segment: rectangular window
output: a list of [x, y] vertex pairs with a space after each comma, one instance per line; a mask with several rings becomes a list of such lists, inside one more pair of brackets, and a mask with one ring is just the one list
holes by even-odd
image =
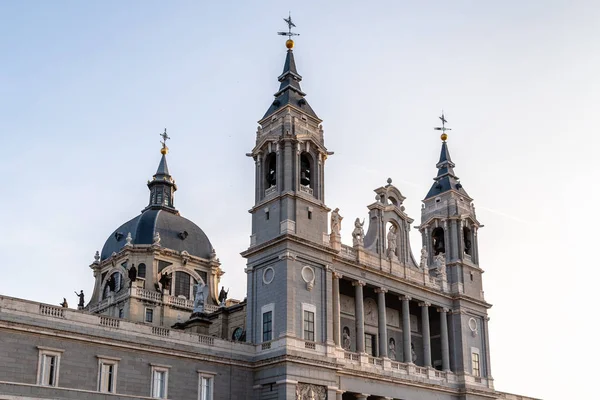
[[305, 310], [303, 318], [304, 339], [308, 341], [315, 341], [315, 320], [314, 316], [315, 316], [314, 312]]
[[174, 295], [177, 296], [183, 295], [186, 299], [190, 299], [190, 275], [186, 273], [178, 270], [175, 274], [175, 291]]
[[150, 323], [154, 322], [153, 321], [153, 309], [149, 308], [146, 308], [145, 318], [145, 322]]
[[480, 356], [478, 353], [474, 352], [472, 354], [472, 374], [476, 377], [481, 377], [480, 362]]
[[152, 365], [152, 378], [151, 393], [151, 397], [156, 398], [167, 398], [168, 386], [168, 378], [169, 366], [164, 366]]
[[268, 312], [263, 313], [263, 342], [264, 342], [272, 340], [272, 311], [268, 311]]
[[105, 393], [116, 393], [117, 374], [119, 358], [108, 357], [102, 356], [98, 356], [98, 367], [99, 371], [98, 376], [98, 391]]
[[39, 351], [38, 368], [38, 384], [46, 386], [58, 386], [58, 381], [60, 362], [61, 355], [64, 350], [54, 349], [38, 346]]
[[214, 375], [209, 372], [198, 371], [199, 373], [199, 400], [213, 400], [213, 387]]

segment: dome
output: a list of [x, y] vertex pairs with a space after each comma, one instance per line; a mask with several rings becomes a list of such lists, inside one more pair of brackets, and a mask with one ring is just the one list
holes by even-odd
[[149, 209], [145, 210], [138, 216], [123, 224], [110, 235], [102, 248], [101, 259], [105, 260], [111, 256], [113, 252], [118, 252], [125, 246], [128, 233], [132, 235], [132, 245], [151, 245], [156, 231], [161, 237], [160, 246], [179, 252], [187, 251], [190, 255], [210, 259], [213, 248], [206, 234], [193, 222], [175, 213], [162, 209]]

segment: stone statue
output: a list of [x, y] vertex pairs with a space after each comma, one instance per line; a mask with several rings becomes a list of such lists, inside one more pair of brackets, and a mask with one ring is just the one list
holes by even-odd
[[342, 340], [342, 348], [345, 350], [349, 351], [351, 347], [350, 334], [349, 328], [348, 327], [344, 327], [343, 329]]
[[158, 291], [163, 291], [169, 289], [171, 280], [171, 276], [167, 274], [162, 274], [159, 280], [160, 286], [160, 290]]
[[128, 272], [128, 277], [130, 281], [129, 284], [130, 289], [135, 281], [136, 281], [137, 277], [137, 270], [133, 264], [129, 269]]
[[354, 225], [355, 227], [352, 233], [353, 241], [353, 246], [363, 246], [364, 244], [364, 228], [363, 230], [364, 223], [364, 219], [362, 223], [360, 222], [359, 218], [356, 218]]
[[128, 234], [126, 238], [126, 246], [132, 246], [132, 239], [133, 241], [131, 234], [131, 232], [128, 232]]
[[107, 284], [109, 288], [110, 292], [114, 292], [115, 290], [116, 284], [115, 280], [114, 275], [111, 275], [107, 281]]
[[388, 357], [392, 360], [396, 360], [396, 351], [395, 340], [394, 338], [390, 338], [389, 340], [388, 351]]
[[335, 234], [339, 235], [341, 230], [341, 222], [343, 218], [339, 213], [339, 208], [334, 209], [331, 214], [331, 219], [330, 223], [331, 227], [331, 232]]
[[446, 276], [446, 267], [445, 254], [443, 253], [438, 253], [434, 258], [434, 267], [436, 271], [439, 276], [444, 277]]
[[412, 363], [416, 363], [417, 359], [417, 355], [415, 351], [414, 344], [415, 343], [411, 343], [411, 357]]
[[161, 238], [159, 232], [155, 232], [154, 236], [153, 237], [153, 245], [158, 246], [160, 245]]
[[391, 224], [387, 236], [387, 240], [388, 256], [390, 259], [394, 255], [396, 255], [397, 244], [397, 240], [396, 229], [395, 225]]
[[226, 301], [228, 296], [229, 288], [226, 292], [223, 285], [218, 298], [220, 306], [225, 306]]
[[95, 262], [99, 262], [100, 258], [100, 256], [99, 251], [96, 251], [94, 257]]
[[63, 298], [63, 302], [59, 304], [60, 306], [64, 308], [68, 308], [68, 304], [66, 298]]
[[198, 313], [203, 313], [204, 311], [205, 302], [204, 291], [204, 287], [206, 286], [203, 282], [199, 282], [196, 286], [196, 291], [194, 301], [194, 305], [193, 314]]
[[78, 309], [83, 309], [85, 305], [84, 293], [82, 289], [79, 294], [76, 291], [74, 292], [79, 299], [78, 305]]
[[427, 246], [423, 246], [421, 250], [421, 254], [420, 265], [419, 265], [421, 269], [427, 270], [428, 258], [428, 253], [426, 247]]

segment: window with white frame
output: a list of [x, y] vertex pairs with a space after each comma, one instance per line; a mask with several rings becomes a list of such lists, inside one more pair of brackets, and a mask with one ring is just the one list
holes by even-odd
[[58, 386], [58, 381], [61, 355], [65, 350], [39, 346], [38, 347], [39, 352], [38, 363], [38, 373], [37, 384], [45, 386]]
[[151, 364], [151, 375], [152, 379], [151, 384], [151, 398], [167, 398], [168, 394], [168, 375], [170, 366], [155, 364]]
[[262, 319], [261, 323], [262, 329], [262, 341], [265, 342], [271, 341], [273, 337], [274, 319], [274, 302], [266, 305], [261, 308]]
[[472, 375], [476, 377], [481, 377], [481, 365], [479, 349], [477, 348], [472, 347], [471, 350], [471, 354], [472, 356], [471, 361], [472, 371]]
[[214, 377], [216, 374], [212, 372], [198, 370], [199, 378], [199, 387], [198, 394], [199, 392], [198, 399], [201, 400], [213, 400], [213, 395]]
[[117, 373], [118, 365], [120, 358], [111, 357], [105, 356], [98, 356], [98, 391], [105, 393], [116, 393]]
[[315, 305], [303, 303], [302, 306], [303, 335], [303, 339], [309, 341], [316, 341], [315, 329], [316, 323], [316, 309]]

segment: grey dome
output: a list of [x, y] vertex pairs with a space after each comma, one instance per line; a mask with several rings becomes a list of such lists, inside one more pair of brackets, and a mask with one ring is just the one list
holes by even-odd
[[213, 248], [206, 234], [193, 222], [172, 212], [161, 209], [146, 209], [139, 215], [116, 229], [107, 239], [102, 249], [101, 256], [102, 261], [109, 258], [113, 252], [118, 252], [125, 246], [128, 233], [132, 235], [132, 244], [152, 244], [155, 232], [159, 233], [161, 239], [160, 246], [180, 252], [185, 250], [191, 255], [209, 259]]

